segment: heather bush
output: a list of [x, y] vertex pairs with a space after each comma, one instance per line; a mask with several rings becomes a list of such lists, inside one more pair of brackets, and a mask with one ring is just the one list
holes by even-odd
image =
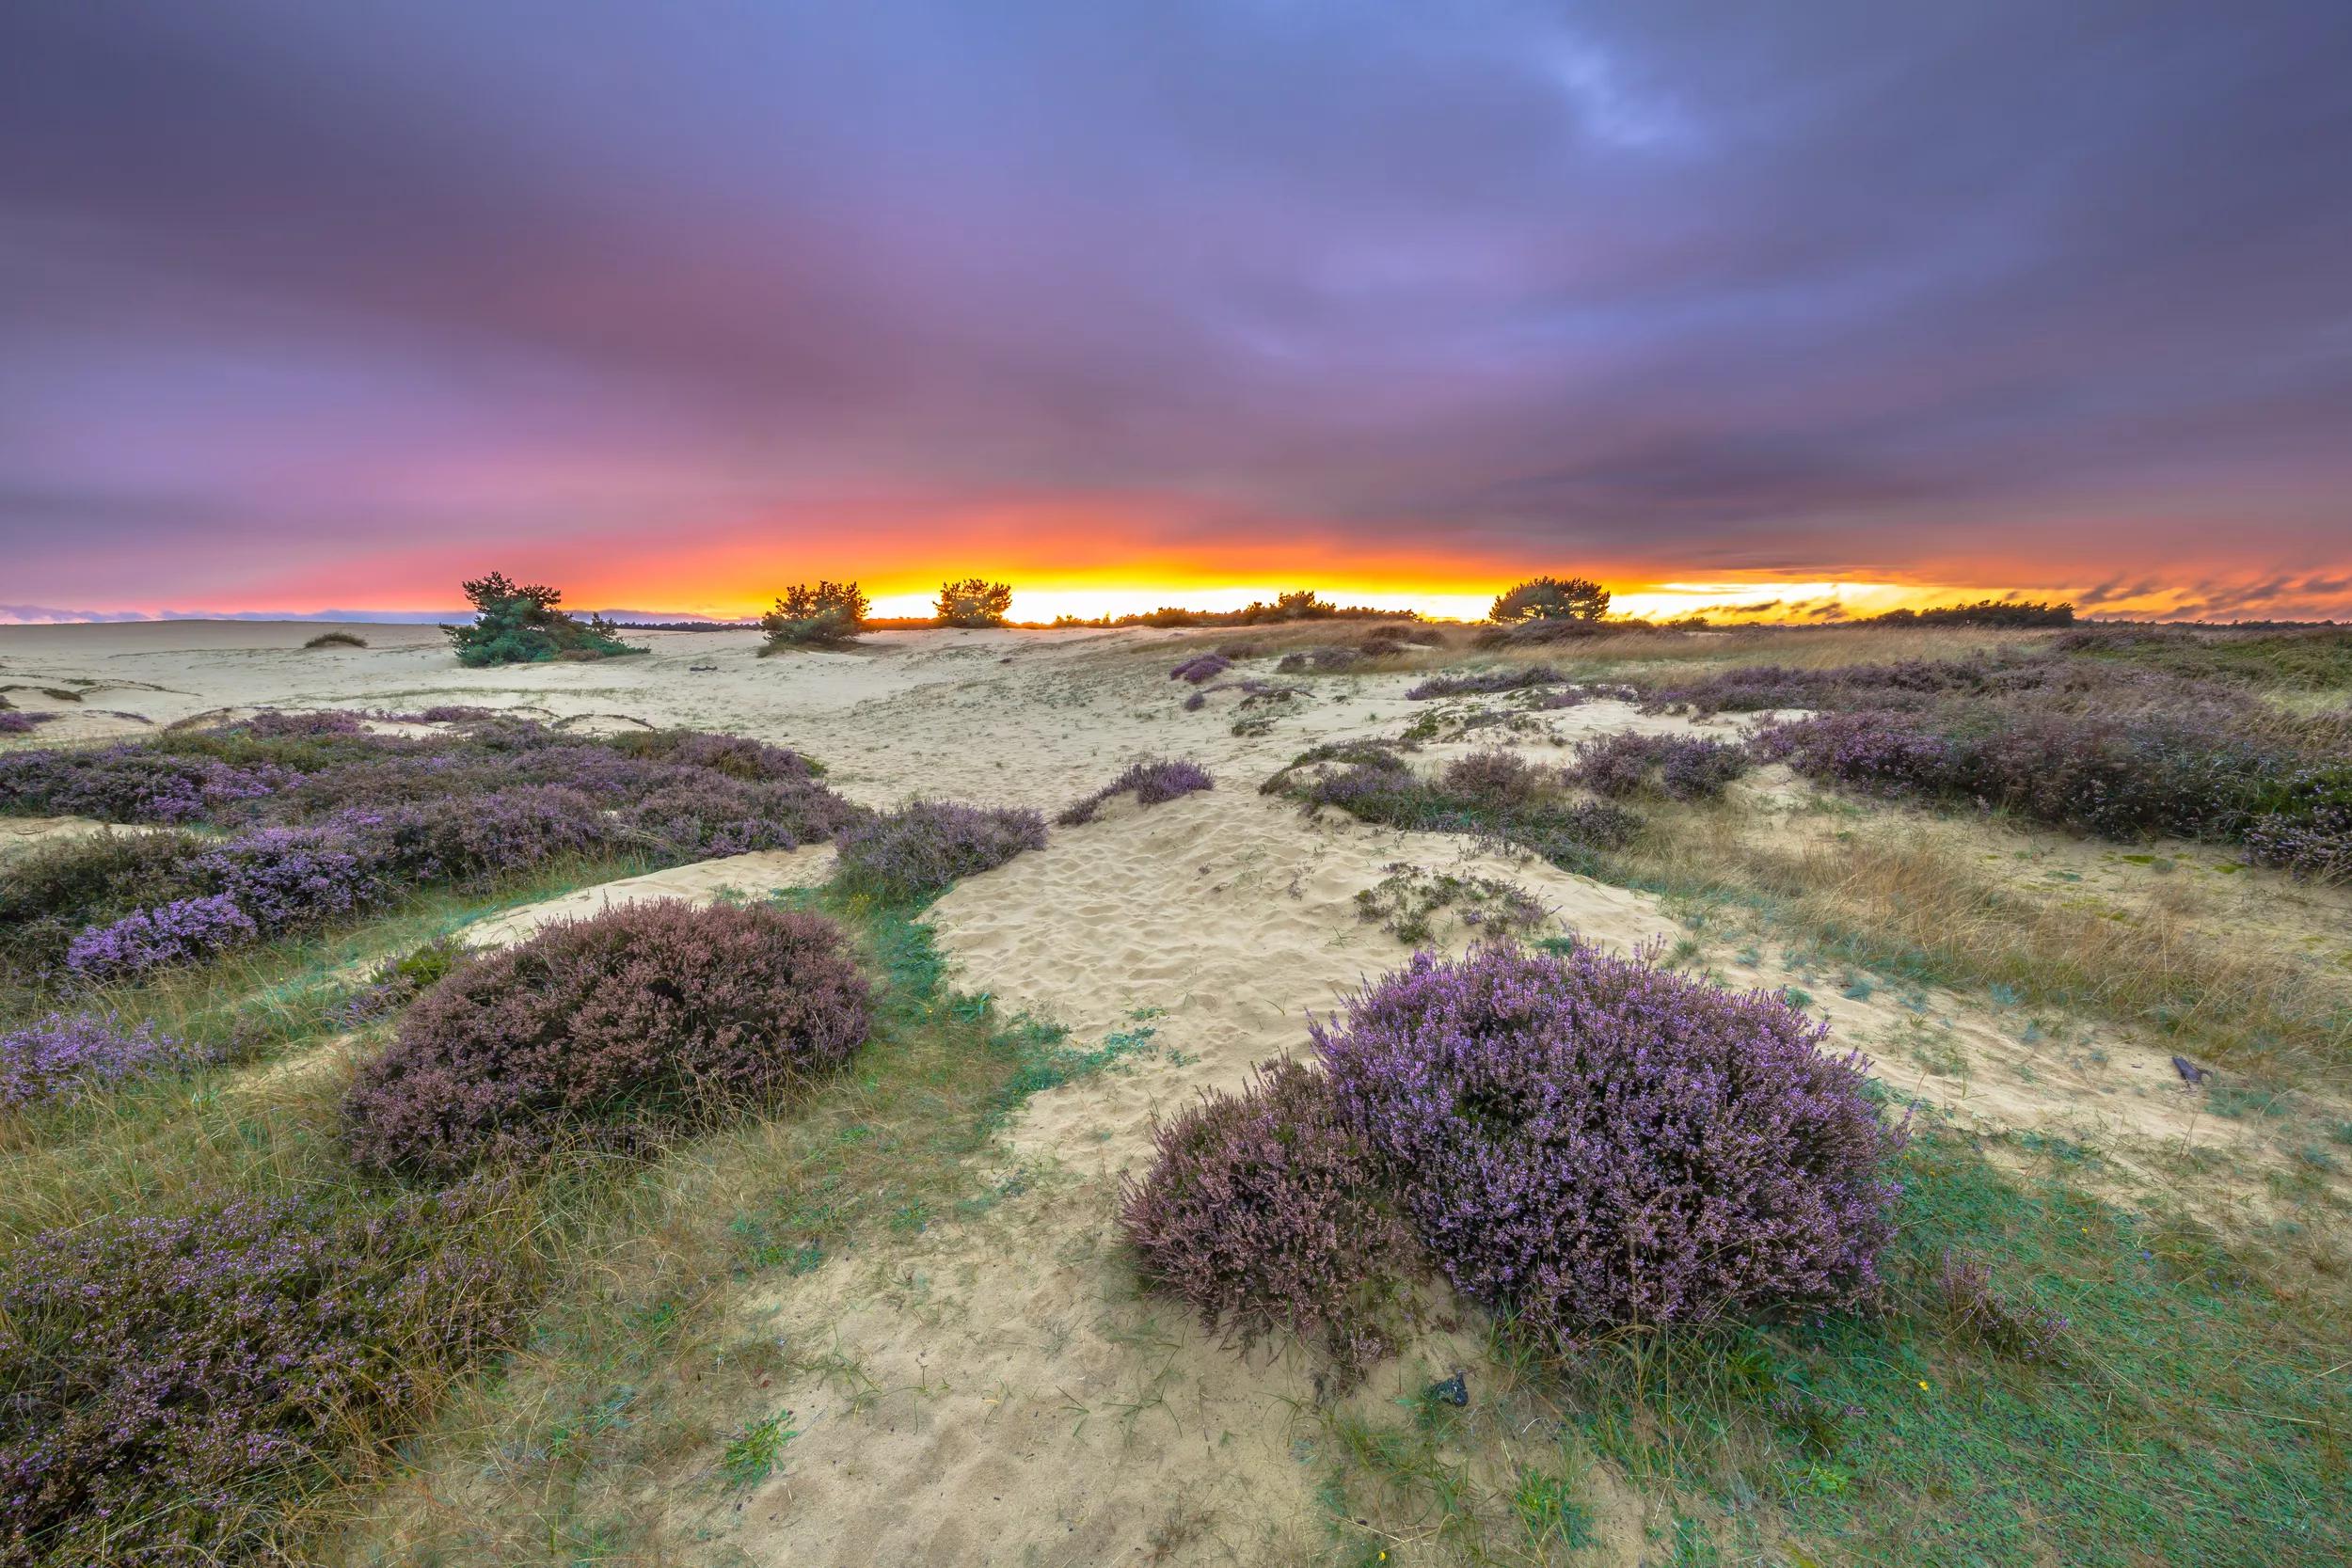
[[262, 800], [297, 781], [299, 775], [269, 764], [240, 768], [209, 757], [175, 755], [144, 744], [125, 743], [88, 751], [29, 751], [0, 757], [0, 811], [85, 816], [107, 822], [175, 824], [211, 817], [238, 803]]
[[1285, 1327], [1326, 1352], [1345, 1374], [1355, 1375], [1392, 1349], [1402, 1285], [1417, 1269], [1412, 1238], [1388, 1196], [1368, 1150], [1339, 1115], [1326, 1075], [1293, 1062], [1263, 1068], [1240, 1094], [1206, 1094], [1199, 1104], [1153, 1125], [1155, 1158], [1146, 1177], [1123, 1182], [1120, 1219], [1148, 1284], [1191, 1305], [1206, 1324], [1248, 1341]]
[[1581, 948], [1555, 955], [1494, 943], [1451, 964], [1423, 954], [1351, 1000], [1343, 1022], [1317, 1022], [1311, 1029], [1344, 1115], [1390, 1164], [1419, 1236], [1458, 1289], [1510, 1317], [1542, 1344], [1564, 1349], [1624, 1324], [1701, 1325], [1798, 1308], [1848, 1307], [1872, 1294], [1896, 1187], [1884, 1172], [1903, 1134], [1887, 1127], [1867, 1093], [1862, 1062], [1823, 1053], [1827, 1030], [1773, 994], [1721, 991], [1653, 965]]
[[1518, 752], [1491, 747], [1457, 758], [1446, 767], [1441, 776], [1444, 789], [1486, 805], [1508, 808], [1523, 807], [1533, 801], [1555, 781], [1551, 770], [1534, 766]]
[[44, 712], [11, 711], [0, 711], [0, 736], [30, 734], [39, 725], [55, 721], [59, 715]]
[[762, 907], [699, 906], [665, 901], [619, 906], [589, 918], [551, 925], [526, 942], [455, 969], [410, 1006], [388, 1052], [361, 1069], [344, 1103], [346, 1139], [354, 1160], [365, 1169], [442, 1178], [488, 1160], [536, 1157], [567, 1139], [627, 1150], [667, 1132], [698, 1129], [735, 1110], [772, 1103], [845, 1060], [867, 1034], [868, 990], [830, 920]]
[[348, 710], [317, 710], [295, 712], [263, 709], [232, 726], [260, 738], [304, 737], [335, 735], [358, 735], [366, 733], [367, 715]]
[[1199, 686], [1232, 668], [1232, 660], [1218, 653], [1203, 653], [1187, 658], [1170, 670], [1168, 678], [1184, 680], [1195, 686]]
[[623, 831], [645, 835], [663, 858], [701, 858], [771, 849], [788, 849], [829, 838], [858, 819], [860, 813], [840, 797], [810, 782], [750, 783], [723, 775], [703, 774], [659, 787], [616, 814]]
[[254, 939], [259, 933], [257, 924], [226, 894], [177, 900], [152, 909], [137, 911], [105, 927], [90, 927], [72, 941], [65, 955], [67, 968], [79, 976], [100, 980], [133, 977], [155, 967], [201, 959]]
[[789, 749], [738, 736], [686, 730], [659, 730], [614, 736], [601, 743], [620, 754], [704, 769], [750, 783], [797, 783], [814, 780], [823, 770], [805, 756]]
[[61, 965], [71, 941], [90, 926], [106, 926], [138, 910], [169, 903], [202, 892], [187, 869], [201, 842], [183, 833], [106, 832], [49, 844], [11, 858], [0, 881], [0, 964], [16, 979], [30, 980]]
[[1276, 665], [1276, 673], [1285, 674], [1343, 673], [1355, 669], [1365, 661], [1366, 655], [1359, 649], [1340, 644], [1323, 644], [1295, 651], [1284, 656]]
[[369, 645], [365, 638], [350, 631], [338, 629], [322, 633], [308, 640], [304, 644], [306, 651], [336, 647], [365, 648]]
[[1415, 701], [1466, 695], [1489, 695], [1567, 684], [1567, 677], [1549, 665], [1535, 665], [1454, 675], [1434, 675], [1411, 688], [1406, 696]]
[[91, 1089], [151, 1072], [184, 1069], [212, 1059], [212, 1053], [157, 1033], [151, 1022], [128, 1027], [112, 1014], [54, 1013], [21, 1026], [0, 1031], [0, 1112], [71, 1100]]
[[1944, 1250], [1931, 1281], [1931, 1302], [1948, 1334], [1966, 1342], [1984, 1346], [2001, 1354], [2026, 1361], [2045, 1361], [2058, 1358], [2070, 1325], [2067, 1318], [2027, 1301], [2022, 1305], [1996, 1290], [1989, 1263], [1948, 1247]]
[[287, 1200], [218, 1198], [168, 1214], [97, 1215], [20, 1243], [0, 1263], [0, 1563], [34, 1568], [284, 1560], [271, 1546], [286, 1506], [345, 1474], [356, 1453], [417, 1427], [448, 1380], [509, 1342], [528, 1304], [529, 1278], [487, 1236], [499, 1192], [478, 1186], [404, 1201], [368, 1216]]
[[1620, 799], [1654, 794], [1684, 801], [1716, 798], [1749, 768], [1748, 752], [1741, 745], [1704, 738], [1622, 732], [1579, 743], [1576, 761], [1567, 774], [1573, 781], [1604, 796]]
[[405, 883], [446, 882], [479, 884], [537, 866], [562, 856], [589, 854], [612, 845], [619, 830], [593, 798], [578, 790], [553, 785], [529, 785], [470, 799], [451, 799], [373, 813], [355, 811], [344, 815], [354, 831], [364, 833], [380, 863]]
[[1120, 795], [1132, 793], [1139, 805], [1150, 806], [1191, 793], [1214, 788], [1214, 780], [1206, 768], [1187, 760], [1147, 760], [1134, 764], [1103, 788], [1073, 804], [1055, 818], [1057, 825], [1077, 826], [1093, 820], [1101, 806]]
[[1396, 751], [1376, 741], [1316, 748], [1267, 779], [1261, 791], [1290, 794], [1311, 809], [1329, 806], [1366, 821], [1415, 831], [1464, 833], [1502, 848], [1538, 856], [1565, 869], [1587, 873], [1597, 870], [1596, 852], [1625, 847], [1643, 827], [1640, 816], [1608, 802], [1571, 802], [1551, 786], [1551, 776], [1502, 753], [1483, 753], [1468, 758], [1458, 785], [1450, 772], [1435, 783], [1419, 776]]
[[341, 824], [257, 830], [193, 857], [189, 870], [218, 895], [228, 897], [263, 934], [350, 913], [381, 895], [381, 885], [366, 846]]
[[1024, 850], [1044, 847], [1047, 827], [1041, 815], [1031, 810], [977, 808], [946, 801], [918, 800], [845, 829], [836, 837], [835, 882], [843, 891], [892, 903], [915, 901], [944, 891], [958, 879], [1001, 865]]

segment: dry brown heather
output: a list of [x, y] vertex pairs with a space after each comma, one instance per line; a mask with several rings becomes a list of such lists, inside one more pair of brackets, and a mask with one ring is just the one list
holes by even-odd
[[[1406, 952], [1357, 901], [1402, 864], [1511, 882], [1548, 905], [1555, 932], [1625, 950], [1650, 943], [1690, 974], [1799, 993], [1963, 1161], [2114, 1236], [2168, 1262], [2192, 1258], [2244, 1295], [2199, 1299], [2197, 1332], [2236, 1346], [2187, 1394], [2105, 1348], [2074, 1370], [2134, 1412], [2068, 1464], [2121, 1464], [2157, 1420], [2217, 1446], [2254, 1441], [2224, 1413], [2255, 1397], [2249, 1366], [2316, 1344], [2346, 1308], [2352, 899], [2187, 844], [2120, 845], [1829, 796], [1777, 768], [1750, 774], [1717, 803], [1639, 803], [1649, 827], [1593, 879], [1446, 835], [1378, 828], [1257, 792], [1258, 782], [1316, 742], [1395, 736], [1422, 715], [1512, 710], [1506, 697], [1414, 704], [1403, 693], [1431, 668], [1550, 662], [1600, 680], [1657, 670], [1939, 657], [2042, 641], [2039, 634], [1945, 631], [1619, 636], [1545, 649], [1475, 652], [1465, 628], [1342, 674], [1272, 675], [1282, 652], [1361, 638], [1361, 625], [1201, 630], [877, 632], [859, 650], [758, 659], [756, 632], [644, 633], [644, 658], [463, 671], [434, 628], [367, 627], [368, 648], [305, 656], [315, 624], [0, 628], [0, 678], [20, 706], [65, 713], [24, 747], [261, 708], [479, 704], [596, 728], [685, 725], [787, 744], [827, 763], [835, 788], [877, 807], [920, 794], [1055, 812], [1148, 754], [1204, 763], [1217, 787], [1147, 809], [1127, 801], [946, 894], [922, 916], [954, 990], [925, 990], [918, 938], [883, 921], [862, 937], [910, 1007], [851, 1071], [787, 1116], [717, 1132], [630, 1174], [578, 1177], [516, 1207], [516, 1230], [555, 1281], [536, 1334], [499, 1378], [464, 1384], [405, 1458], [382, 1454], [310, 1506], [309, 1552], [347, 1562], [955, 1564], [1897, 1561], [1978, 1506], [1999, 1523], [1983, 1560], [2072, 1560], [2104, 1528], [2138, 1542], [2129, 1503], [1901, 1486], [1732, 1405], [1734, 1378], [1629, 1341], [1571, 1377], [1528, 1365], [1458, 1305], [1437, 1300], [1418, 1338], [1352, 1391], [1279, 1339], [1241, 1354], [1138, 1286], [1113, 1226], [1119, 1178], [1147, 1155], [1152, 1120], [1306, 1045], [1305, 1020]], [[0, 1123], [0, 1180], [15, 1233], [132, 1194], [153, 1199], [237, 1166], [231, 1126], [287, 1180], [325, 1179], [315, 1128], [381, 1032], [347, 1032], [301, 998], [439, 928], [495, 943], [605, 901], [813, 888], [828, 870], [820, 848], [429, 909], [160, 989], [158, 1010], [266, 1006], [276, 1044], [260, 1064], [202, 1076], [44, 1140]], [[2011, 1475], [2042, 1463], [1981, 1370], [1949, 1347], [1866, 1395], [1919, 1411], [1896, 1447]], [[1626, 729], [1738, 737], [1746, 716], [1689, 721], [1603, 699], [1435, 738], [1411, 757], [1422, 771], [1495, 743], [1555, 763], [1578, 738]], [[2232, 1514], [2248, 1561], [2318, 1562], [2344, 1527], [2341, 1446], [2333, 1498], [2282, 1496]], [[2092, 1266], [2044, 1241], [1994, 1267], [2092, 1317], [2057, 1271]], [[1258, 648], [1188, 712], [1178, 660], [1232, 642]], [[1458, 1370], [1474, 1399], [1461, 1413], [1417, 1396]], [[2297, 1413], [2260, 1440], [2342, 1444]], [[2207, 1090], [2183, 1087], [2175, 1053], [2219, 1069]], [[0, 822], [0, 858], [13, 840], [83, 826]], [[1473, 932], [1438, 915], [1437, 943], [1458, 953]], [[1253, 701], [1243, 676], [1297, 689]]]

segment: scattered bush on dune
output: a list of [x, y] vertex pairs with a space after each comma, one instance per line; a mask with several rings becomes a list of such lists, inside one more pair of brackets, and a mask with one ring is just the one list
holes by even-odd
[[0, 712], [0, 736], [29, 734], [39, 726], [56, 720], [59, 715], [43, 712], [12, 711]]
[[1464, 927], [1486, 937], [1533, 938], [1549, 923], [1549, 911], [1534, 896], [1512, 883], [1477, 874], [1435, 872], [1403, 863], [1390, 865], [1381, 881], [1355, 895], [1360, 918], [1382, 926], [1401, 942], [1417, 946], [1436, 939], [1439, 916], [1449, 914]]
[[670, 1132], [698, 1129], [731, 1112], [775, 1102], [847, 1059], [867, 1034], [869, 991], [832, 921], [766, 907], [695, 906], [667, 901], [621, 906], [587, 919], [553, 924], [521, 945], [458, 967], [411, 1005], [389, 1049], [361, 1070], [345, 1101], [346, 1142], [363, 1169], [441, 1179], [488, 1160], [537, 1157], [565, 1140], [627, 1150]]
[[1470, 753], [1448, 764], [1441, 776], [1444, 789], [1486, 805], [1507, 808], [1524, 806], [1534, 801], [1553, 780], [1552, 770], [1537, 768], [1517, 752], [1493, 747]]
[[0, 1033], [0, 1112], [67, 1101], [88, 1091], [152, 1072], [185, 1069], [214, 1059], [212, 1053], [158, 1033], [149, 1021], [128, 1027], [112, 1014], [53, 1014]]
[[1359, 649], [1340, 644], [1322, 644], [1313, 647], [1296, 650], [1284, 656], [1275, 666], [1278, 674], [1335, 673], [1350, 671], [1363, 663], [1367, 656]]
[[1773, 994], [1732, 994], [1654, 966], [1581, 948], [1554, 956], [1495, 943], [1450, 964], [1424, 954], [1350, 1000], [1344, 1020], [1311, 1025], [1343, 1113], [1393, 1171], [1418, 1235], [1456, 1287], [1557, 1350], [1627, 1324], [1689, 1326], [1863, 1302], [1878, 1290], [1877, 1255], [1891, 1234], [1889, 1161], [1903, 1140], [1867, 1099], [1863, 1063], [1822, 1053], [1827, 1030]]
[[845, 892], [890, 903], [913, 902], [944, 891], [960, 879], [999, 866], [1023, 851], [1044, 847], [1047, 828], [1041, 814], [1023, 808], [991, 809], [936, 800], [918, 800], [844, 830], [836, 837], [835, 883]]
[[1077, 826], [1092, 821], [1101, 806], [1121, 794], [1133, 794], [1139, 805], [1151, 806], [1191, 793], [1214, 788], [1214, 779], [1205, 768], [1187, 760], [1153, 760], [1135, 763], [1106, 785], [1065, 809], [1055, 820], [1060, 826]]
[[936, 625], [947, 627], [977, 628], [1003, 626], [1009, 612], [1013, 589], [1008, 584], [976, 577], [943, 583], [936, 599], [933, 620]]
[[1191, 1305], [1208, 1325], [1249, 1341], [1283, 1326], [1323, 1349], [1346, 1374], [1357, 1374], [1392, 1349], [1403, 1283], [1418, 1270], [1411, 1236], [1386, 1193], [1370, 1152], [1339, 1116], [1325, 1074], [1293, 1062], [1266, 1067], [1240, 1094], [1215, 1094], [1152, 1128], [1156, 1157], [1147, 1176], [1123, 1182], [1120, 1220], [1148, 1284]]
[[622, 641], [615, 628], [594, 615], [586, 623], [559, 609], [562, 592], [543, 584], [518, 584], [495, 571], [482, 578], [465, 581], [461, 588], [477, 611], [475, 622], [463, 626], [443, 626], [461, 664], [473, 667], [567, 659], [593, 659], [645, 652]]
[[1406, 694], [1408, 700], [1422, 700], [1467, 695], [1489, 695], [1567, 684], [1567, 677], [1550, 665], [1534, 665], [1525, 667], [1452, 675], [1434, 675], [1412, 687]]
[[287, 1560], [277, 1534], [288, 1505], [345, 1477], [368, 1450], [419, 1423], [450, 1379], [509, 1342], [522, 1321], [531, 1281], [491, 1236], [501, 1194], [475, 1185], [360, 1214], [289, 1200], [215, 1198], [168, 1214], [100, 1215], [17, 1244], [0, 1262], [0, 1478], [8, 1505], [0, 1518], [0, 1562], [30, 1568]]
[[306, 651], [335, 647], [365, 648], [369, 646], [365, 638], [347, 630], [334, 630], [322, 633], [308, 640], [304, 644]]
[[1218, 653], [1204, 653], [1189, 657], [1170, 670], [1168, 678], [1184, 680], [1195, 686], [1199, 686], [1232, 668], [1232, 660]]
[[866, 630], [871, 603], [855, 580], [841, 582], [826, 581], [794, 584], [775, 600], [774, 608], [759, 619], [764, 641], [758, 655], [762, 657], [799, 647], [834, 648], [853, 645], [858, 635]]
[[1743, 745], [1699, 737], [1639, 734], [1629, 730], [1578, 743], [1576, 763], [1568, 769], [1569, 779], [1606, 797], [1623, 799], [1653, 794], [1686, 801], [1718, 798], [1727, 784], [1746, 773], [1751, 762]]
[[1437, 781], [1423, 779], [1393, 747], [1375, 740], [1315, 747], [1267, 779], [1260, 791], [1290, 795], [1310, 810], [1329, 806], [1369, 822], [1413, 831], [1463, 833], [1505, 849], [1540, 857], [1566, 870], [1591, 872], [1597, 852], [1625, 847], [1643, 827], [1639, 816], [1608, 802], [1572, 801], [1560, 793], [1551, 770], [1534, 768], [1507, 752], [1484, 752], [1461, 759]]

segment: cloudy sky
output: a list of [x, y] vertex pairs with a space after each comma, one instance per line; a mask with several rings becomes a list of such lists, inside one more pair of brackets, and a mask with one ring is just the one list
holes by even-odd
[[565, 583], [576, 602], [738, 611], [798, 577], [854, 573], [889, 594], [982, 570], [1032, 588], [1031, 609], [1299, 583], [1451, 602], [1535, 568], [1812, 598], [1835, 583], [1950, 593], [2064, 592], [2092, 604], [2208, 613], [2352, 613], [2352, 13], [2343, 0], [1506, 4], [1281, 0], [729, 3], [8, 0], [0, 35], [0, 606], [90, 610], [442, 606], [485, 567]]

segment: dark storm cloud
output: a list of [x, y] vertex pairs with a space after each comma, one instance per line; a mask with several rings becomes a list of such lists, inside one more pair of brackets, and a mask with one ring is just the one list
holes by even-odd
[[72, 517], [110, 548], [144, 525], [167, 541], [301, 534], [311, 552], [654, 522], [722, 530], [770, 508], [887, 488], [902, 497], [1102, 491], [1170, 499], [1157, 543], [1209, 548], [1263, 517], [1326, 522], [1368, 544], [1727, 567], [1926, 569], [1986, 556], [2012, 579], [2084, 581], [2169, 561], [2286, 571], [2352, 551], [2352, 95], [2342, 90], [2352, 9], [2334, 3], [1883, 6], [1006, 5], [215, 4], [163, 7], [18, 0], [0, 25], [0, 533], [45, 597], [81, 587]]

